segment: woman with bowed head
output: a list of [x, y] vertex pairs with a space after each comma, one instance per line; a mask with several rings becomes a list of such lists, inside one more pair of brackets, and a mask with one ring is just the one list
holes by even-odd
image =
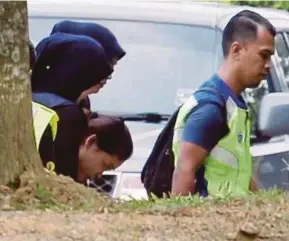
[[84, 91], [88, 94], [93, 93], [102, 80], [110, 76], [113, 71], [112, 67], [108, 61], [101, 45], [95, 40], [86, 36], [61, 33], [56, 33], [43, 39], [36, 47], [37, 57], [31, 75], [32, 97], [33, 101], [42, 105], [56, 112], [58, 117], [57, 132], [55, 140], [53, 141], [50, 127], [48, 124], [42, 135], [39, 148], [40, 155], [45, 166], [49, 162], [54, 162], [56, 174], [57, 173], [69, 176], [76, 180], [78, 167], [79, 148], [84, 138], [88, 128], [87, 116], [77, 104], [78, 99]]

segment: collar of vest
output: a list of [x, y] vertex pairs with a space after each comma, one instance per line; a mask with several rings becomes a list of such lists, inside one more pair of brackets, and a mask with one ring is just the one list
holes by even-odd
[[32, 93], [32, 100], [37, 103], [41, 104], [50, 108], [53, 108], [57, 106], [63, 106], [74, 105], [76, 104], [60, 96], [53, 93], [43, 92], [38, 92], [36, 93]]

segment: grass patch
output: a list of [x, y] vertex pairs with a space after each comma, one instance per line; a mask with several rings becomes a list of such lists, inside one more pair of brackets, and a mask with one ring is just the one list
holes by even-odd
[[266, 191], [260, 191], [243, 198], [237, 198], [227, 197], [222, 199], [218, 198], [201, 198], [198, 196], [176, 197], [160, 199], [155, 197], [151, 200], [133, 200], [123, 202], [119, 200], [113, 200], [105, 196], [98, 193], [93, 188], [87, 188], [80, 184], [76, 183], [70, 178], [62, 176], [55, 176], [48, 174], [38, 177], [27, 174], [20, 177], [20, 186], [10, 194], [0, 196], [0, 209], [11, 210], [33, 210], [37, 209], [42, 210], [66, 211], [77, 210], [83, 211], [106, 212], [114, 213], [117, 212], [129, 212], [133, 211], [151, 214], [161, 214], [176, 215], [180, 210], [197, 208], [202, 207], [208, 209], [212, 207], [226, 206], [227, 207], [239, 205], [245, 208], [252, 205], [257, 207], [271, 203], [281, 205], [288, 202], [288, 193], [278, 189], [273, 189]]
[[245, 197], [240, 198], [228, 197], [221, 199], [222, 198], [205, 199], [198, 196], [177, 197], [173, 197], [169, 199], [162, 199], [154, 198], [148, 201], [146, 200], [134, 200], [128, 201], [122, 204], [122, 209], [128, 210], [134, 210], [146, 213], [173, 214], [177, 212], [182, 209], [191, 209], [195, 208], [200, 207], [208, 208], [214, 206], [216, 207], [221, 206], [228, 206], [232, 205], [247, 206], [253, 205], [257, 206], [261, 206], [264, 204], [269, 204], [271, 203], [281, 205], [288, 202], [289, 194], [279, 189], [273, 189], [269, 190], [263, 190], [256, 193], [253, 193]]

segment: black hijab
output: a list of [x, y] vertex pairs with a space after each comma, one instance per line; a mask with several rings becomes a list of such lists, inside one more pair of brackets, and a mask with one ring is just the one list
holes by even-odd
[[37, 58], [33, 69], [31, 78], [32, 92], [36, 93], [43, 92], [53, 93], [73, 102], [75, 102], [82, 92], [99, 83], [103, 79], [108, 77], [113, 71], [112, 67], [106, 57], [102, 46], [95, 40], [89, 37], [80, 35], [75, 35], [64, 33], [55, 33], [44, 39], [38, 44], [36, 48]]
[[84, 35], [88, 36], [98, 41], [103, 47], [107, 56], [107, 57], [110, 61], [115, 57], [119, 60], [124, 57], [126, 53], [122, 48], [114, 35], [110, 30], [103, 26], [99, 24], [87, 22], [79, 22], [68, 20], [64, 20], [54, 25], [53, 30], [52, 28], [51, 35], [57, 32], [72, 33], [70, 34]]

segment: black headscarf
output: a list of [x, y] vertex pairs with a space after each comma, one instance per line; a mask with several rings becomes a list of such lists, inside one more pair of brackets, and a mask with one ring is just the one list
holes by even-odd
[[115, 57], [119, 60], [120, 59], [124, 57], [126, 53], [122, 48], [114, 35], [110, 30], [103, 26], [99, 24], [87, 22], [79, 22], [68, 20], [64, 20], [54, 25], [51, 34], [58, 32], [71, 33], [71, 34], [84, 35], [88, 36], [98, 41], [103, 47], [106, 53], [107, 57], [110, 61]]
[[31, 78], [32, 86], [32, 92], [48, 92], [56, 94], [69, 100], [75, 102], [76, 100], [83, 91], [88, 89], [110, 75], [113, 71], [111, 64], [108, 61], [101, 45], [95, 40], [89, 37], [80, 35], [75, 35], [63, 33], [55, 33], [44, 39], [37, 45], [36, 49], [37, 55], [37, 59], [33, 69]]

